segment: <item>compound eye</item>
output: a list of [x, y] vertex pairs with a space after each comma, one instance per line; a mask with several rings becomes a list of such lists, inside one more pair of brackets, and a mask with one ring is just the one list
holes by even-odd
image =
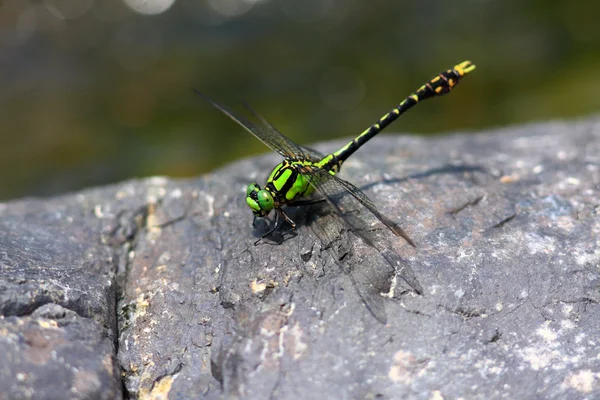
[[246, 197], [246, 202], [247, 204], [251, 209], [254, 214], [260, 215], [261, 213], [261, 209], [259, 204], [253, 199], [249, 196]]
[[[250, 184], [249, 184], [247, 188], [246, 196], [252, 196], [252, 197], [256, 196], [256, 194], [260, 189], [259, 185], [255, 182]], [[254, 196], [251, 195], [255, 194], [254, 195]]]
[[257, 194], [257, 200], [259, 207], [260, 205], [261, 210], [268, 212], [274, 208], [274, 200], [270, 193], [267, 191], [263, 189], [264, 190], [259, 190]]

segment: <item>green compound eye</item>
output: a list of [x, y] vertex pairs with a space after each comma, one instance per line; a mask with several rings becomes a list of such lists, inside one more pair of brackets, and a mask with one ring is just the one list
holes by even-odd
[[274, 207], [274, 200], [271, 194], [267, 190], [261, 189], [257, 183], [251, 183], [247, 189], [246, 202], [256, 216], [263, 217], [267, 215]]
[[274, 200], [270, 193], [267, 191], [263, 189], [264, 190], [259, 190], [257, 194], [258, 198], [257, 202], [260, 207], [260, 209], [266, 213], [270, 212], [274, 207]]
[[253, 212], [253, 213], [258, 214], [261, 212], [260, 207], [258, 203], [253, 199], [249, 196], [246, 197], [246, 202]]
[[246, 195], [247, 197], [252, 195], [252, 193], [257, 192], [261, 189], [260, 188], [259, 185], [255, 182], [253, 183], [248, 185]]

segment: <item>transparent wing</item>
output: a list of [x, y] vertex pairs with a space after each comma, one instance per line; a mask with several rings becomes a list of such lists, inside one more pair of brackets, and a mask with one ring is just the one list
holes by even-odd
[[378, 292], [369, 275], [364, 273], [364, 269], [356, 268], [351, 268], [350, 273], [348, 274], [355, 289], [359, 295], [363, 303], [371, 314], [382, 324], [386, 324], [387, 320], [387, 315], [385, 309], [384, 300], [379, 291]]
[[353, 198], [366, 208], [380, 221], [387, 227], [397, 236], [404, 238], [411, 246], [416, 247], [414, 243], [399, 225], [379, 212], [374, 203], [358, 188], [352, 184], [335, 176], [320, 168], [313, 166], [300, 167], [300, 172], [325, 198], [338, 212], [342, 216], [353, 208]]
[[298, 152], [301, 152], [300, 147], [281, 134], [270, 130], [263, 129], [255, 125], [243, 117], [237, 115], [223, 106], [217, 103], [193, 87], [194, 91], [206, 101], [231, 119], [246, 130], [254, 135], [258, 139], [270, 148], [286, 158], [290, 159], [294, 159], [298, 158]]
[[395, 270], [402, 279], [420, 295], [424, 292], [415, 274], [406, 261], [390, 250], [379, 244], [377, 239], [370, 231], [364, 219], [359, 217], [360, 212], [359, 205], [367, 208], [374, 216], [391, 230], [395, 235], [403, 237], [410, 245], [415, 246], [406, 233], [394, 222], [379, 212], [373, 202], [357, 187], [335, 176], [320, 168], [313, 166], [299, 167], [299, 171], [308, 180], [332, 207], [354, 234], [360, 238], [366, 244], [376, 249]]
[[250, 106], [246, 103], [243, 104], [250, 112], [255, 117], [268, 129], [271, 136], [280, 138], [286, 142], [287, 146], [294, 151], [298, 159], [307, 160], [314, 161], [312, 162], [320, 161], [324, 156], [323, 154], [315, 150], [299, 145], [288, 138], [278, 130], [260, 114], [256, 111]]
[[193, 87], [194, 91], [206, 101], [253, 135], [270, 148], [286, 158], [296, 160], [320, 161], [325, 156], [314, 150], [299, 145], [295, 143], [280, 132], [261, 115], [250, 107], [249, 105], [245, 104], [246, 108], [266, 127], [261, 127], [254, 124], [245, 118], [236, 114], [208, 97]]
[[[361, 240], [352, 236], [345, 222], [330, 212], [330, 213], [318, 217], [319, 222], [311, 225], [314, 233], [321, 240], [323, 247], [332, 257], [335, 263], [341, 266], [343, 270], [349, 277], [354, 288], [369, 312], [380, 322], [385, 324], [387, 320], [384, 301], [381, 293], [387, 291], [389, 287], [389, 280], [394, 272], [391, 267], [381, 263], [370, 263], [366, 265], [360, 263], [353, 253], [353, 240]], [[315, 211], [319, 211], [318, 207]]]
[[[396, 274], [418, 294], [423, 294], [423, 289], [418, 280], [416, 275], [408, 263], [403, 259], [388, 246], [382, 245], [369, 228], [366, 222], [354, 213], [346, 213], [342, 219], [351, 228], [350, 230], [366, 244], [376, 249], [378, 252], [394, 270]], [[376, 284], [378, 275], [363, 266], [360, 268], [351, 270], [354, 279], [363, 283], [369, 287], [380, 287], [380, 284]], [[380, 291], [377, 292], [379, 298]]]

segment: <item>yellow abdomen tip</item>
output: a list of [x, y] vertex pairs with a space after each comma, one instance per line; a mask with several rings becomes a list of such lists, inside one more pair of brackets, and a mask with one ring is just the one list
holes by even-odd
[[463, 61], [463, 62], [455, 66], [454, 69], [462, 76], [463, 76], [469, 73], [475, 69], [477, 67], [470, 61]]

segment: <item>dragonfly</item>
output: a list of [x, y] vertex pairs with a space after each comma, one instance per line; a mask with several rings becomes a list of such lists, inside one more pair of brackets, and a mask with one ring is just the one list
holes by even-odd
[[[364, 225], [356, 222], [356, 218], [348, 212], [358, 203], [373, 215], [395, 235], [402, 238], [411, 246], [416, 247], [414, 242], [399, 224], [381, 213], [371, 199], [361, 190], [351, 183], [337, 176], [344, 162], [361, 147], [412, 107], [424, 100], [449, 93], [463, 77], [475, 69], [475, 65], [469, 61], [464, 61], [437, 75], [419, 88], [354, 139], [337, 151], [325, 155], [315, 150], [297, 144], [279, 131], [263, 117], [249, 106], [245, 105], [248, 110], [262, 125], [257, 125], [225, 108], [196, 89], [193, 90], [209, 103], [284, 158], [271, 172], [263, 188], [256, 182], [249, 184], [246, 193], [246, 202], [254, 215], [254, 222], [259, 218], [266, 218], [274, 209], [275, 219], [271, 227], [255, 244], [273, 233], [284, 220], [295, 230], [297, 224], [283, 211], [283, 206], [304, 206], [325, 200], [347, 224], [356, 231], [364, 230]], [[367, 243], [373, 245], [371, 238], [364, 234], [359, 234]], [[314, 192], [319, 194], [318, 199], [310, 199]]]

